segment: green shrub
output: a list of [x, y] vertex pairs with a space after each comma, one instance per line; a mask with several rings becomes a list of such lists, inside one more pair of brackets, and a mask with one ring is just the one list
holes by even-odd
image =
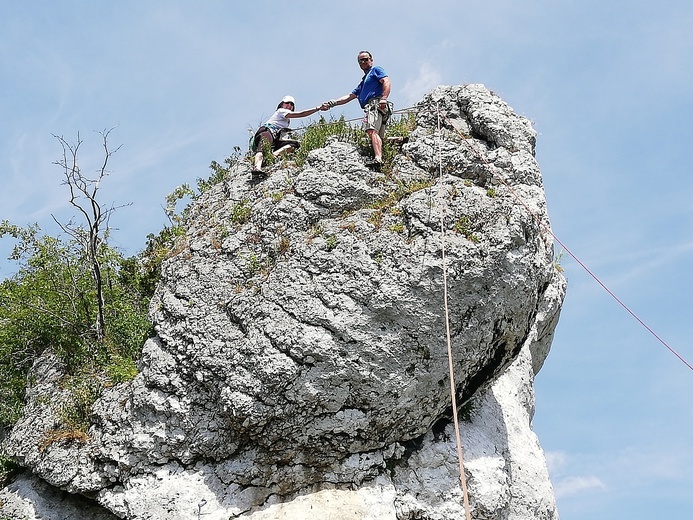
[[338, 239], [336, 235], [332, 234], [327, 237], [326, 242], [326, 246], [325, 246], [327, 251], [331, 251], [335, 249], [337, 247], [338, 243]]
[[399, 152], [399, 145], [391, 145], [387, 138], [390, 137], [398, 137], [407, 138], [416, 125], [416, 119], [414, 114], [410, 113], [399, 117], [393, 116], [390, 123], [387, 128], [385, 136], [386, 138], [383, 147], [383, 167], [385, 172], [391, 171], [392, 164], [395, 157]]
[[115, 384], [130, 381], [135, 378], [138, 372], [135, 361], [131, 358], [117, 355], [112, 355], [109, 361], [109, 364], [105, 366], [105, 373], [111, 383]]
[[69, 393], [69, 398], [60, 408], [58, 416], [60, 420], [62, 429], [70, 431], [78, 431], [86, 433], [89, 428], [92, 408], [93, 404], [100, 396], [103, 389], [103, 383], [97, 374], [86, 372], [66, 378], [65, 386]]
[[228, 179], [232, 168], [241, 160], [242, 153], [240, 147], [234, 146], [232, 155], [225, 158], [224, 161], [225, 167], [214, 161], [209, 165], [212, 170], [212, 173], [207, 179], [197, 178], [198, 191], [200, 193], [194, 196], [196, 197], [202, 194], [215, 185]]
[[[0, 453], [0, 487], [4, 487], [7, 482], [12, 475], [13, 474], [20, 469], [20, 467], [15, 460], [3, 453]], [[4, 520], [9, 517], [0, 516], [0, 520]], [[3, 505], [0, 501], [0, 507]]]
[[453, 226], [453, 230], [457, 233], [462, 235], [470, 241], [477, 244], [480, 240], [478, 236], [473, 233], [472, 227], [472, 223], [468, 216], [464, 215], [458, 219]]
[[[372, 148], [369, 139], [359, 123], [352, 125], [342, 117], [338, 119], [327, 120], [323, 117], [301, 130], [295, 132], [295, 136], [300, 140], [301, 146], [295, 154], [295, 160], [298, 167], [303, 165], [310, 151], [324, 147], [329, 138], [335, 136], [342, 141], [351, 143], [356, 146], [362, 156], [372, 156]], [[415, 117], [413, 113], [402, 116], [393, 116], [386, 130], [386, 139], [383, 144], [383, 171], [390, 171], [393, 160], [400, 148], [396, 145], [390, 145], [387, 137], [408, 137], [410, 133], [415, 127]]]
[[398, 222], [396, 223], [391, 225], [387, 227], [391, 232], [398, 233], [403, 233], [405, 229], [403, 224], [402, 222]]
[[249, 205], [249, 200], [246, 198], [244, 198], [236, 204], [235, 204], [232, 210], [231, 219], [235, 224], [241, 225], [248, 221], [250, 217], [251, 212], [251, 208]]
[[97, 306], [94, 282], [88, 258], [78, 243], [40, 234], [38, 226], [19, 228], [4, 221], [0, 227], [0, 236], [10, 235], [18, 240], [10, 258], [18, 262], [19, 268], [13, 276], [0, 282], [0, 425], [12, 425], [21, 415], [28, 371], [36, 359], [48, 348], [54, 351], [72, 375], [80, 373], [87, 367], [95, 373], [102, 373], [114, 358], [136, 359], [151, 328], [146, 311], [154, 282], [141, 273], [138, 262], [133, 259], [125, 259], [115, 250], [104, 244], [98, 249], [104, 282], [104, 313], [106, 325], [102, 339], [95, 334]]

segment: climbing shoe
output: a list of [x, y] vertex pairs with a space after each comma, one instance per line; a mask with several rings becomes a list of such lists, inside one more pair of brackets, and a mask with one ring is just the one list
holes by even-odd
[[375, 160], [371, 160], [371, 161], [366, 162], [366, 166], [374, 171], [379, 172], [381, 171], [382, 165], [382, 161]]

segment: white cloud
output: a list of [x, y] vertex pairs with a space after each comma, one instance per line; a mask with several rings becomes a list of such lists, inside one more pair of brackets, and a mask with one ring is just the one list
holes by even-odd
[[562, 479], [555, 483], [554, 488], [555, 495], [557, 499], [590, 491], [598, 490], [602, 491], [606, 489], [606, 485], [597, 477], [593, 476], [584, 477], [578, 476], [573, 476]]
[[554, 486], [554, 491], [557, 499], [596, 490], [605, 490], [606, 486], [601, 479], [595, 476], [564, 476], [565, 473], [573, 471], [577, 469], [574, 465], [576, 461], [569, 454], [559, 451], [552, 451], [545, 454], [548, 468], [551, 475]]
[[567, 459], [567, 456], [564, 452], [553, 451], [549, 452], [545, 452], [545, 456], [549, 472], [552, 474], [557, 474], [566, 463]]
[[417, 102], [427, 93], [440, 84], [441, 80], [441, 74], [429, 64], [425, 63], [419, 67], [418, 72], [415, 77], [407, 79], [402, 92], [405, 97], [405, 102], [407, 106]]

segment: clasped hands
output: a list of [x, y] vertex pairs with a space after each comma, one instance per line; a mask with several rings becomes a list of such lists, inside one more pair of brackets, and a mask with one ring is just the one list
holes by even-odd
[[[336, 106], [338, 103], [334, 100], [330, 100], [323, 103], [319, 106], [319, 110], [324, 111], [328, 110]], [[387, 100], [385, 99], [380, 99], [379, 102], [379, 109], [383, 110], [383, 109], [387, 107]]]

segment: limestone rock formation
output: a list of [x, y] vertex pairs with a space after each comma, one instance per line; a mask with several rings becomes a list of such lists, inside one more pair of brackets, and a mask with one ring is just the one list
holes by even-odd
[[95, 404], [88, 442], [45, 442], [45, 432], [55, 426], [61, 367], [49, 354], [34, 367], [37, 376], [24, 416], [4, 442], [6, 450], [31, 472], [20, 485], [3, 490], [0, 499], [20, 510], [38, 479], [67, 492], [90, 498], [116, 517], [131, 519], [268, 519], [273, 518], [442, 519], [463, 517], [451, 408], [444, 299], [447, 290], [456, 395], [467, 411], [460, 429], [474, 519], [558, 519], [542, 450], [530, 427], [534, 407], [533, 378], [547, 355], [564, 296], [565, 281], [553, 263], [553, 246], [539, 168], [534, 157], [535, 133], [529, 122], [481, 85], [438, 87], [417, 105], [417, 126], [395, 160], [390, 176], [369, 171], [355, 146], [335, 139], [311, 153], [304, 168], [282, 165], [260, 184], [251, 182], [247, 163], [236, 165], [229, 180], [212, 188], [194, 203], [185, 244], [167, 261], [150, 311], [157, 335], [146, 343], [136, 380], [108, 389]]

